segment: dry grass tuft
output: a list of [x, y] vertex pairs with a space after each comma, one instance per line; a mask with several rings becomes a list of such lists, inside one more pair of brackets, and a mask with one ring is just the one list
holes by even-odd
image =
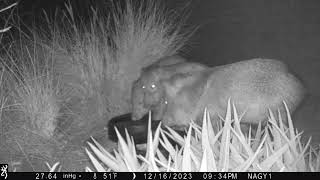
[[[14, 3], [13, 3], [1, 9], [0, 8], [0, 13], [7, 11], [10, 9], [15, 8], [13, 7], [17, 6], [18, 3], [16, 2]], [[0, 33], [3, 33], [9, 31], [11, 28], [11, 26], [7, 26], [7, 21], [4, 27], [0, 27], [3, 29], [0, 29]], [[2, 35], [0, 35], [0, 42], [2, 38]]]
[[160, 3], [153, 1], [144, 0], [139, 2], [139, 4], [135, 6], [132, 1], [128, 0], [123, 8], [119, 3], [113, 8], [111, 24], [115, 24], [115, 27], [112, 31], [112, 41], [117, 49], [115, 56], [119, 62], [120, 70], [120, 75], [125, 76], [122, 78], [134, 78], [126, 75], [128, 74], [137, 76], [141, 68], [149, 65], [156, 60], [162, 57], [177, 54], [186, 44], [192, 34], [190, 30], [185, 27], [185, 22], [187, 14], [183, 12], [178, 13], [167, 9]]
[[1, 145], [5, 148], [10, 149], [13, 159], [22, 159], [29, 162], [31, 170], [33, 169], [31, 159], [36, 158], [47, 160], [51, 158], [53, 149], [49, 150], [57, 144], [53, 138], [60, 114], [60, 100], [62, 99], [59, 84], [53, 75], [52, 66], [53, 60], [50, 51], [34, 41], [34, 44], [20, 44], [20, 46], [13, 45], [11, 49], [7, 49], [6, 54], [1, 57], [1, 61], [6, 70], [7, 74], [5, 83], [8, 88], [6, 96], [7, 100], [7, 104], [3, 110], [4, 118], [3, 124], [6, 128], [2, 135], [6, 138]]
[[[128, 0], [124, 6], [116, 1], [111, 3], [110, 13], [102, 14], [98, 10], [92, 9], [92, 14], [88, 21], [80, 21], [71, 5], [66, 4], [66, 11], [58, 12], [52, 17], [45, 13], [43, 17], [45, 24], [37, 28], [27, 28], [29, 32], [23, 32], [19, 26], [19, 19], [13, 27], [19, 31], [18, 36], [3, 48], [4, 53], [0, 55], [1, 64], [6, 75], [4, 81], [8, 90], [0, 93], [0, 98], [4, 97], [1, 122], [3, 129], [0, 136], [6, 140], [0, 142], [0, 157], [9, 157], [4, 160], [11, 163], [18, 170], [25, 170], [40, 171], [46, 169], [44, 162], [51, 163], [57, 161], [61, 162], [65, 171], [79, 170], [87, 165], [88, 160], [82, 148], [86, 139], [98, 134], [110, 149], [116, 145], [105, 136], [107, 133], [103, 128], [112, 117], [129, 112], [130, 87], [133, 80], [137, 79], [141, 68], [153, 62], [159, 58], [177, 53], [187, 41], [190, 34], [184, 28], [182, 18], [175, 17], [156, 1], [144, 1], [137, 5]], [[8, 37], [16, 35], [8, 33]]]

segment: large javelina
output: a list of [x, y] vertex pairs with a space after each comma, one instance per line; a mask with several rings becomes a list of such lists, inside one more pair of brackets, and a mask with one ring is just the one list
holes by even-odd
[[[201, 116], [206, 106], [213, 120], [217, 120], [219, 115], [223, 117], [225, 113], [228, 99], [230, 98], [237, 108], [239, 114], [245, 113], [241, 121], [242, 123], [257, 124], [266, 120], [268, 115], [268, 109], [275, 110], [279, 109], [284, 114], [283, 100], [287, 103], [289, 109], [292, 113], [304, 97], [304, 88], [300, 81], [293, 75], [288, 70], [287, 66], [280, 61], [268, 59], [252, 59], [226, 65], [214, 67], [208, 67], [195, 63], [184, 62], [150, 69], [146, 72], [142, 72], [140, 78], [134, 83], [132, 98], [140, 96], [140, 104], [132, 100], [133, 110], [133, 121], [138, 119], [150, 110], [157, 115], [156, 118], [162, 120], [163, 124], [178, 129], [183, 128], [188, 126], [191, 120], [201, 123]], [[139, 112], [135, 111], [141, 107]]]

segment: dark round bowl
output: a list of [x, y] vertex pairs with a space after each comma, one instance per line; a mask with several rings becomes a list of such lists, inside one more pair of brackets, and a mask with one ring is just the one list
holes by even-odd
[[[126, 114], [122, 115], [112, 118], [109, 122], [108, 125], [108, 134], [110, 139], [116, 142], [118, 141], [118, 139], [115, 131], [115, 127], [117, 128], [119, 132], [124, 138], [126, 137], [125, 130], [126, 128], [130, 136], [132, 136], [136, 144], [140, 144], [145, 143], [147, 142], [148, 124], [148, 114], [145, 115], [142, 119], [135, 121], [134, 122], [131, 118], [131, 113]], [[158, 126], [160, 121], [151, 121], [151, 131], [155, 131]]]

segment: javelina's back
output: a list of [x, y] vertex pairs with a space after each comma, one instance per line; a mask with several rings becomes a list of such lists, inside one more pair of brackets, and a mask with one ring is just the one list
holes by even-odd
[[265, 120], [268, 114], [268, 108], [274, 111], [280, 108], [282, 115], [285, 115], [283, 101], [286, 102], [291, 112], [295, 110], [298, 105], [302, 100], [304, 96], [304, 88], [301, 82], [292, 74], [288, 70], [287, 66], [280, 61], [268, 59], [253, 59], [213, 68], [209, 80], [206, 93], [201, 98], [199, 105], [201, 109], [207, 105], [211, 113], [217, 113], [223, 116], [225, 112], [228, 98], [230, 98], [235, 104], [239, 114], [245, 111], [247, 112], [243, 118], [242, 122], [256, 124], [263, 120]]

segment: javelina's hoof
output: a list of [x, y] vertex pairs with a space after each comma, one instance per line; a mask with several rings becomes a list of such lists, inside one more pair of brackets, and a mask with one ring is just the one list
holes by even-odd
[[[125, 130], [126, 128], [129, 134], [129, 135], [133, 137], [135, 143], [138, 144], [146, 143], [147, 141], [148, 127], [148, 114], [147, 114], [141, 119], [137, 121], [133, 121], [131, 118], [131, 114], [129, 113], [127, 114], [121, 115], [113, 118], [109, 121], [108, 126], [108, 134], [110, 139], [114, 141], [118, 141], [118, 139], [115, 130], [114, 126], [115, 127], [117, 128], [122, 137], [126, 137]], [[158, 126], [160, 121], [151, 121], [151, 127], [152, 131], [155, 131]]]

